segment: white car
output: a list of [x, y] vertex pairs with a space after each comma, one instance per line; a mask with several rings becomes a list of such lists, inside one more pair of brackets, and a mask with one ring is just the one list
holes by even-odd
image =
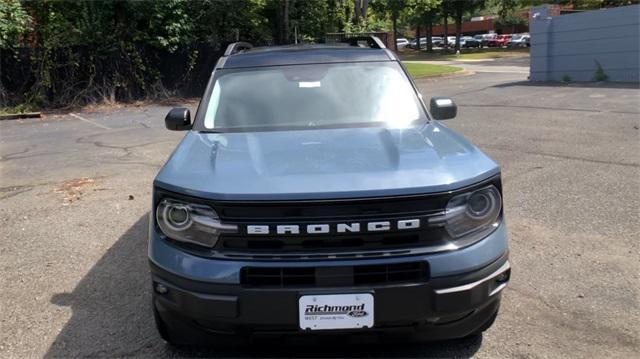
[[409, 41], [405, 38], [399, 38], [397, 39], [396, 40], [397, 48], [400, 49], [402, 49], [406, 47], [409, 43]]
[[530, 35], [527, 33], [523, 34], [514, 34], [511, 39], [507, 42], [507, 47], [529, 47], [530, 45]]

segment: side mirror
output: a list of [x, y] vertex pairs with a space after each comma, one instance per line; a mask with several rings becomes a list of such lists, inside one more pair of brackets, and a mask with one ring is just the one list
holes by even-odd
[[457, 113], [457, 107], [455, 103], [450, 98], [442, 97], [432, 97], [430, 101], [430, 111], [433, 117], [438, 120], [443, 120], [450, 119], [456, 117]]
[[185, 108], [174, 108], [169, 112], [165, 118], [165, 125], [168, 130], [179, 131], [190, 130], [192, 127], [190, 113], [189, 109]]

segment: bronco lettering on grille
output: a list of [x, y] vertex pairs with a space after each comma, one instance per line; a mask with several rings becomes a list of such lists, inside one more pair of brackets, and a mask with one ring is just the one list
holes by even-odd
[[409, 230], [421, 228], [421, 219], [405, 219], [407, 220], [387, 221], [361, 222], [329, 224], [319, 224], [297, 225], [286, 224], [282, 225], [247, 225], [246, 230], [247, 234], [254, 235], [283, 234], [323, 234], [346, 233], [373, 232], [382, 232], [396, 230]]

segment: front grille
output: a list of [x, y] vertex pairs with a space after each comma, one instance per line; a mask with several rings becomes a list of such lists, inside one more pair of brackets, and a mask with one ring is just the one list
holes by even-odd
[[241, 282], [242, 286], [259, 287], [321, 287], [360, 286], [381, 284], [414, 283], [427, 281], [429, 274], [427, 262], [408, 262], [402, 263], [333, 267], [243, 267], [241, 273]]
[[414, 248], [433, 246], [445, 244], [446, 233], [442, 227], [426, 227], [421, 230], [404, 233], [393, 232], [381, 234], [371, 233], [363, 233], [356, 235], [306, 235], [277, 237], [279, 236], [251, 237], [244, 235], [226, 235], [221, 236], [216, 248], [221, 253], [230, 258], [262, 258], [273, 257], [290, 258], [295, 257], [314, 258], [327, 258], [353, 257], [355, 252], [365, 256], [369, 253], [405, 254], [407, 250]]
[[[239, 225], [239, 233], [221, 235], [215, 249], [219, 254], [228, 258], [272, 259], [296, 256], [311, 258], [317, 256], [331, 258], [338, 258], [342, 256], [357, 257], [361, 254], [372, 253], [382, 256], [416, 248], [438, 246], [446, 242], [447, 234], [442, 227], [433, 227], [428, 225], [430, 217], [442, 213], [446, 204], [447, 196], [425, 195], [421, 196], [397, 197], [373, 199], [290, 202], [253, 203], [249, 204], [228, 203], [220, 204], [216, 207], [224, 221]], [[366, 223], [377, 221], [388, 221], [395, 224], [399, 220], [410, 220], [418, 218], [421, 222], [421, 228], [406, 230], [393, 230], [381, 232], [338, 233], [335, 229], [338, 223], [359, 223], [361, 228], [366, 228]], [[322, 234], [277, 234], [274, 227], [280, 224], [290, 224], [305, 228], [309, 224], [328, 224], [333, 232]], [[246, 233], [246, 225], [260, 225], [269, 227], [269, 234], [258, 235]]]

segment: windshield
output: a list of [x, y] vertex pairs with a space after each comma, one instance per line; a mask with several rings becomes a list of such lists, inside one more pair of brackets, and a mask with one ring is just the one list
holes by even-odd
[[399, 65], [394, 62], [365, 62], [357, 63], [321, 64], [261, 67], [246, 69], [222, 69], [217, 71], [209, 93], [201, 106], [205, 111], [202, 122], [205, 130], [236, 131], [324, 127], [352, 127], [362, 125], [381, 125], [393, 127], [406, 127], [417, 121], [426, 121], [426, 116], [411, 84]]

